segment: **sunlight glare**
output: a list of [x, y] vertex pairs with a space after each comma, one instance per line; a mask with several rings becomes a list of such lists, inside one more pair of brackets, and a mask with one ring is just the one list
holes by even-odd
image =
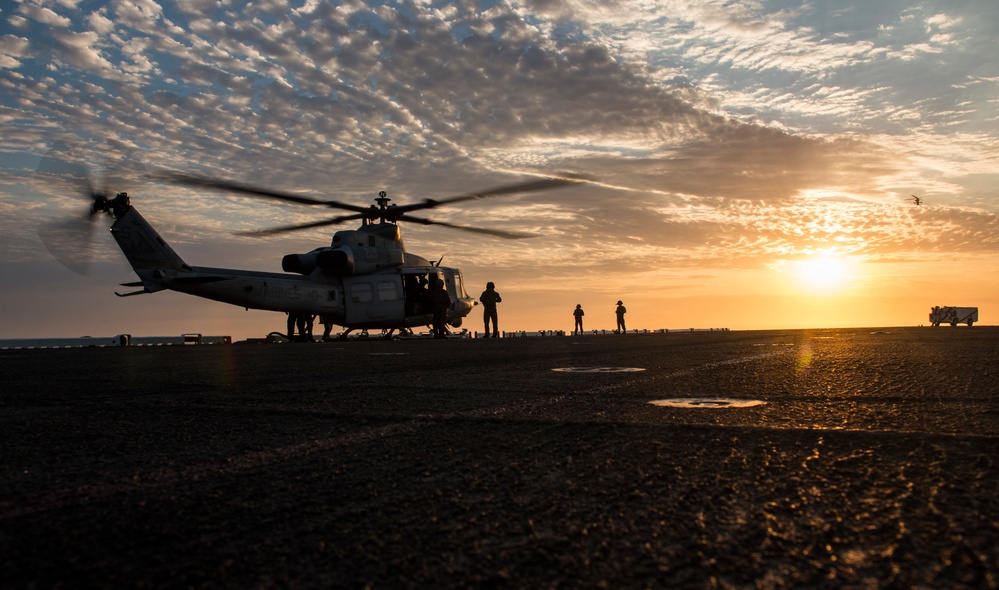
[[795, 274], [803, 286], [813, 291], [827, 291], [845, 288], [852, 280], [852, 270], [850, 262], [845, 259], [830, 254], [821, 254], [794, 263]]

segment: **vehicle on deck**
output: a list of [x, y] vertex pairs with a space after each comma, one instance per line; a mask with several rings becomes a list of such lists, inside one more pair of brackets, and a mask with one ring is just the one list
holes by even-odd
[[929, 315], [929, 320], [932, 325], [936, 327], [943, 323], [948, 323], [952, 326], [956, 326], [961, 323], [966, 323], [969, 327], [978, 321], [978, 307], [933, 306]]

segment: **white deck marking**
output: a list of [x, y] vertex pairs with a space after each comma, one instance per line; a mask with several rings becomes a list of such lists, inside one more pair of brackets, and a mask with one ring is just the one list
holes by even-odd
[[740, 399], [730, 398], [681, 398], [658, 400], [648, 402], [653, 405], [665, 407], [692, 408], [745, 408], [766, 405], [766, 402], [759, 400]]
[[561, 368], [554, 368], [551, 370], [557, 372], [580, 373], [610, 373], [633, 372], [641, 372], [647, 370], [643, 368], [625, 367], [563, 367]]

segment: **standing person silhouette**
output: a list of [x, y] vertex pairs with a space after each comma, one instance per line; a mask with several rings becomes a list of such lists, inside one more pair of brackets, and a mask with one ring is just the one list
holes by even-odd
[[295, 314], [296, 318], [295, 320], [298, 332], [298, 336], [295, 342], [307, 342], [311, 339], [306, 329], [307, 321], [307, 314], [303, 312], [299, 312]]
[[332, 320], [329, 316], [325, 315], [320, 315], [320, 320], [323, 325], [324, 329], [323, 338], [323, 342], [333, 341], [332, 340], [331, 336], [330, 336], [333, 324]]
[[625, 316], [627, 311], [622, 301], [619, 300], [617, 303], [617, 307], [615, 312], [617, 317], [617, 332], [622, 334], [626, 333]]
[[305, 331], [305, 341], [310, 342], [310, 343], [314, 342], [313, 332], [316, 315], [317, 314], [307, 313], [303, 314]]
[[495, 286], [493, 282], [487, 282], [486, 289], [478, 298], [483, 306], [483, 313], [485, 332], [485, 337], [489, 338], [490, 330], [490, 319], [492, 322], [493, 330], [492, 337], [499, 338], [498, 325], [498, 317], [496, 305], [502, 301], [499, 293], [495, 290]]
[[574, 334], [583, 334], [583, 320], [584, 312], [581, 306], [581, 304], [577, 304], [575, 309], [573, 313], [575, 319], [574, 330]]
[[439, 339], [446, 338], [448, 332], [446, 327], [447, 317], [447, 313], [451, 304], [451, 300], [447, 292], [444, 287], [444, 283], [436, 277], [431, 277], [429, 289], [429, 297], [433, 311], [433, 330], [434, 338]]

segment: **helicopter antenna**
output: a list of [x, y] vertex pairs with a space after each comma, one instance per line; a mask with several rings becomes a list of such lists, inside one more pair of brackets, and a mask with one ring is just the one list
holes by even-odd
[[444, 255], [442, 255], [438, 261], [433, 265], [436, 267], [440, 267], [441, 264], [444, 257]]

